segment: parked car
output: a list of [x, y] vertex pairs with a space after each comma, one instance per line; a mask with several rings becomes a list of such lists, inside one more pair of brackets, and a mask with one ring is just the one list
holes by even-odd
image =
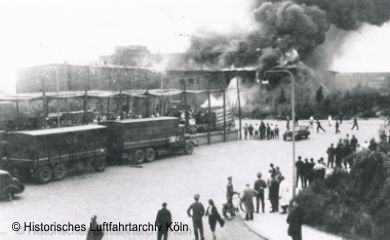
[[[309, 127], [310, 126], [298, 126], [296, 127], [295, 128], [295, 140], [307, 139], [310, 134]], [[286, 131], [283, 135], [283, 138], [285, 141], [290, 140], [292, 141], [292, 130], [288, 130], [290, 131]]]
[[18, 194], [23, 192], [25, 188], [23, 184], [16, 178], [12, 177], [9, 172], [2, 170], [0, 170], [0, 195], [2, 199], [6, 199], [10, 200], [13, 199], [15, 194]]

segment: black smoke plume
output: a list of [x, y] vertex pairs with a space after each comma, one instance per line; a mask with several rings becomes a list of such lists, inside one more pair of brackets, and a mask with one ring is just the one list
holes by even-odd
[[[269, 0], [254, 0], [250, 10], [250, 13], [257, 27], [252, 32], [225, 34], [208, 34], [206, 37], [202, 36], [192, 37], [190, 47], [186, 55], [187, 63], [190, 67], [207, 68], [217, 68], [215, 69], [234, 67], [257, 66], [261, 70], [266, 70], [277, 65], [280, 57], [287, 51], [292, 48], [296, 49], [302, 61], [307, 62], [310, 67], [315, 68], [319, 66], [326, 68], [331, 62], [333, 57], [331, 52], [335, 52], [342, 42], [346, 31], [356, 30], [364, 23], [381, 25], [390, 19], [390, 0], [297, 0], [293, 1]], [[338, 41], [334, 44], [328, 44], [332, 41]], [[323, 57], [323, 53], [328, 56]]]

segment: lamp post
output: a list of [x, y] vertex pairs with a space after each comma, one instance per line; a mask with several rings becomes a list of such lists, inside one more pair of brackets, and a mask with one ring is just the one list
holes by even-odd
[[282, 69], [280, 70], [273, 70], [267, 71], [265, 72], [265, 76], [275, 73], [286, 73], [288, 74], [291, 81], [291, 102], [292, 122], [293, 122], [292, 127], [292, 169], [293, 173], [292, 186], [293, 198], [295, 198], [296, 194], [296, 190], [295, 185], [296, 179], [295, 158], [295, 108], [295, 78], [291, 71], [287, 69]]

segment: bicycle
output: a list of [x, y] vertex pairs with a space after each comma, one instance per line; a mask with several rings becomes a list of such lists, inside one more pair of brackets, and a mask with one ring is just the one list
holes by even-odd
[[241, 200], [240, 194], [238, 193], [234, 193], [232, 199], [232, 203], [231, 205], [228, 201], [224, 204], [223, 205], [222, 212], [225, 219], [230, 221], [231, 220], [239, 213], [239, 209], [245, 213], [245, 206], [244, 208], [243, 203]]

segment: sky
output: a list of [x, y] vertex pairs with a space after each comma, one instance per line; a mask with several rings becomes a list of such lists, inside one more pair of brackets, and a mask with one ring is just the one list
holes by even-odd
[[[99, 56], [113, 53], [116, 45], [146, 45], [151, 51], [165, 53], [185, 51], [189, 44], [189, 36], [207, 31], [226, 32], [234, 30], [250, 30], [252, 26], [251, 16], [248, 12], [249, 0], [114, 0], [108, 1], [98, 0], [14, 0], [10, 1], [0, 1], [0, 29], [2, 33], [0, 48], [0, 91], [13, 92], [18, 69], [35, 65], [68, 62], [74, 64], [89, 64], [97, 60]], [[365, 25], [357, 34], [351, 34], [350, 39], [339, 54], [332, 68], [341, 71], [390, 71], [389, 62], [386, 58], [390, 55], [390, 49], [387, 45], [390, 41], [390, 23], [380, 28]]]

